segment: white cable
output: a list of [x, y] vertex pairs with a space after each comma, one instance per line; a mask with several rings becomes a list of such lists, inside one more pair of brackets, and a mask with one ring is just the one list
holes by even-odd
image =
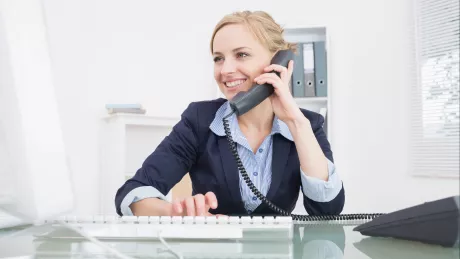
[[162, 236], [161, 235], [161, 231], [159, 231], [157, 236], [161, 243], [166, 247], [166, 251], [164, 252], [168, 252], [174, 255], [179, 259], [183, 259], [183, 258], [182, 254], [179, 253], [174, 251], [166, 242]]

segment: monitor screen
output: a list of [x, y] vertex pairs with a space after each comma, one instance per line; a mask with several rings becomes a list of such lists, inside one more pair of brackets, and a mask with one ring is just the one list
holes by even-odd
[[30, 22], [31, 19], [41, 21], [40, 17], [33, 17], [26, 12], [16, 12], [0, 7], [0, 165], [0, 218], [2, 218], [0, 228], [9, 225], [5, 215], [13, 215], [26, 224], [38, 220], [50, 218], [72, 211], [74, 203], [70, 170], [68, 165], [53, 81], [52, 68], [46, 38], [45, 24], [38, 22]]

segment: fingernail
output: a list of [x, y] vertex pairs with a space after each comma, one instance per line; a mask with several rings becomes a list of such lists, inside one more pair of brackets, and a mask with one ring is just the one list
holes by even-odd
[[215, 209], [217, 207], [217, 203], [215, 202], [213, 202], [212, 205]]

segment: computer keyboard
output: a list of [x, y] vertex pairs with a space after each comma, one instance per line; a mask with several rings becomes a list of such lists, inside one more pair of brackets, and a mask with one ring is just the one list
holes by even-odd
[[[86, 234], [99, 239], [133, 239], [137, 240], [152, 239], [158, 239], [159, 236], [166, 239], [241, 239], [251, 237], [265, 237], [282, 238], [286, 240], [292, 239], [293, 235], [293, 222], [291, 217], [265, 217], [211, 216], [198, 216], [194, 217], [190, 216], [181, 217], [161, 216], [126, 216], [122, 217], [112, 216], [93, 216], [85, 217], [68, 216], [53, 220], [49, 220], [36, 223], [39, 224], [58, 224], [62, 222], [85, 232]], [[67, 238], [77, 238], [82, 236], [80, 236], [71, 231], [63, 231], [57, 232], [55, 231], [46, 237]]]

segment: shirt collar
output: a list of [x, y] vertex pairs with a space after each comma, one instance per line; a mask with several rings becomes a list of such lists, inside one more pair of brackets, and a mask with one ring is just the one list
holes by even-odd
[[[210, 129], [218, 136], [225, 136], [225, 131], [223, 125], [223, 118], [231, 112], [230, 102], [226, 101], [217, 111], [214, 119], [210, 125]], [[288, 140], [293, 141], [292, 135], [287, 125], [276, 116], [275, 117], [273, 123], [271, 134], [272, 135], [276, 134], [280, 134]], [[236, 115], [234, 114], [228, 118], [228, 121], [232, 135], [235, 134], [235, 129], [237, 124]]]

